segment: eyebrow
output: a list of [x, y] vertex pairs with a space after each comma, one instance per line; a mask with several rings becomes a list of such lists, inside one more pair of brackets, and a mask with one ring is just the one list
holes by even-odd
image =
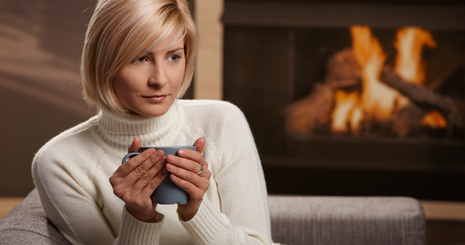
[[[169, 54], [174, 53], [180, 50], [184, 50], [184, 49], [183, 47], [179, 47], [179, 48], [174, 49], [167, 52]], [[148, 55], [153, 55], [153, 52], [150, 51], [148, 52], [143, 56]]]
[[176, 52], [180, 50], [184, 50], [184, 48], [182, 47], [178, 47], [180, 48], [177, 48], [173, 50], [166, 52], [168, 53], [172, 53]]

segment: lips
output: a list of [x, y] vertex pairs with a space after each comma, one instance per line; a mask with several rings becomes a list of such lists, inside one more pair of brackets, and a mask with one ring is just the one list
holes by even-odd
[[154, 95], [152, 96], [142, 96], [145, 98], [153, 102], [161, 102], [166, 99], [167, 95]]

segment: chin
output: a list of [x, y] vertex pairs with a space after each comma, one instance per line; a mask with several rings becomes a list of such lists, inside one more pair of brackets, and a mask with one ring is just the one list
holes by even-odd
[[166, 114], [169, 109], [170, 108], [157, 108], [155, 109], [142, 110], [136, 114], [138, 114], [138, 115], [149, 118], [153, 117], [157, 117], [162, 116], [165, 114]]

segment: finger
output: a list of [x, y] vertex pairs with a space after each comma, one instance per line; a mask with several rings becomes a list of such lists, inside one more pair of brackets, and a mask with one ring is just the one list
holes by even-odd
[[[200, 176], [197, 174], [191, 171], [181, 168], [175, 166], [169, 163], [166, 164], [166, 169], [172, 174], [192, 184], [198, 188], [206, 190], [208, 188], [209, 184], [209, 180]], [[208, 169], [204, 169], [204, 171], [208, 171]], [[180, 186], [180, 187], [184, 189], [184, 188]]]
[[[123, 200], [129, 200], [133, 197], [138, 195], [153, 178], [156, 174], [163, 166], [158, 166], [158, 168], [151, 170], [155, 165], [160, 165], [163, 158], [163, 152], [158, 150], [155, 154], [151, 154], [147, 159], [138, 166], [128, 173], [126, 176], [117, 178], [119, 177], [115, 174], [110, 178], [110, 182], [114, 189], [114, 191], [117, 196], [124, 196]], [[129, 161], [123, 165], [131, 163]], [[151, 149], [143, 152], [144, 154]], [[153, 171], [149, 173], [149, 171]]]
[[[163, 161], [164, 157], [163, 155], [163, 151], [159, 150], [152, 154], [145, 160], [136, 167], [128, 174], [124, 177], [128, 183], [132, 183], [133, 184], [148, 173], [148, 171], [157, 165], [161, 165]], [[149, 180], [155, 175], [151, 175], [149, 179]], [[157, 169], [161, 169], [161, 166], [157, 166], [160, 167]]]
[[136, 136], [133, 141], [131, 145], [128, 148], [128, 153], [131, 152], [138, 152], [140, 150], [141, 144], [141, 140], [140, 138]]
[[193, 145], [194, 146], [196, 146], [196, 151], [200, 153], [202, 153], [205, 145], [205, 139], [202, 137], [201, 137], [197, 139]]
[[[113, 174], [110, 178], [110, 182], [113, 187], [116, 188], [116, 192], [120, 193], [119, 192], [124, 190], [129, 186], [133, 185], [132, 181], [128, 183], [126, 177], [132, 173], [132, 175], [139, 175], [140, 178], [145, 172], [144, 170], [145, 166], [141, 167], [140, 165], [147, 161], [150, 157], [155, 154], [155, 149], [149, 149], [132, 158], [123, 164], [119, 166], [117, 170]], [[146, 169], [150, 169], [147, 166]]]
[[141, 191], [140, 194], [142, 198], [150, 198], [151, 194], [152, 195], [156, 188], [158, 188], [168, 174], [168, 172], [164, 166], [163, 167], [152, 179], [152, 180], [145, 185]]
[[194, 162], [192, 166], [187, 165], [187, 167], [185, 166], [179, 166], [182, 167], [189, 169], [189, 167], [193, 167], [192, 171], [197, 173], [200, 169], [200, 165], [199, 167], [198, 164], [202, 165], [204, 168], [208, 166], [208, 164], [205, 160], [201, 153], [196, 151], [186, 149], [182, 149], [178, 151], [178, 156], [172, 156], [175, 158], [173, 158], [169, 156], [168, 160], [170, 163], [172, 159], [173, 161], [172, 163], [177, 165], [178, 162], [182, 164], [182, 160], [184, 159], [189, 160]]
[[167, 174], [167, 171], [165, 167], [164, 160], [165, 159], [161, 159], [158, 163], [154, 165], [141, 177], [138, 180], [135, 184], [136, 188], [138, 188], [141, 190], [148, 186], [150, 190], [151, 189], [155, 190], [160, 184], [164, 178]]
[[140, 154], [130, 159], [125, 163], [120, 166], [115, 173], [120, 177], [124, 177], [132, 175], [139, 178], [149, 170], [155, 163], [159, 161], [159, 159], [163, 158], [163, 151], [156, 151], [152, 148], [144, 151]]
[[[201, 164], [198, 162], [205, 162], [199, 152], [193, 151], [181, 151], [182, 153], [180, 154], [184, 157], [180, 157], [172, 155], [168, 155], [166, 159], [171, 164], [184, 169], [190, 171], [194, 173], [198, 173], [201, 169]], [[203, 168], [206, 168], [206, 164], [205, 166]]]
[[200, 188], [191, 182], [186, 180], [175, 174], [172, 174], [169, 176], [174, 183], [181, 188], [186, 191], [189, 195], [189, 200], [198, 200], [202, 199], [208, 186], [201, 188]]

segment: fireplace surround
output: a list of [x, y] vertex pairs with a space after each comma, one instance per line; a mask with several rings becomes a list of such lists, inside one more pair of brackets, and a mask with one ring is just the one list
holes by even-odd
[[[395, 64], [396, 49], [392, 44], [399, 29], [407, 27], [416, 27], [429, 31], [438, 44], [436, 48], [423, 48], [422, 55], [426, 65], [424, 84], [432, 84], [440, 79], [448, 81], [448, 89], [443, 89], [439, 94], [463, 100], [465, 92], [465, 5], [455, 5], [446, 1], [439, 5], [426, 1], [394, 2], [373, 4], [366, 1], [336, 2], [271, 1], [235, 1], [227, 0], [222, 21], [225, 25], [224, 44], [224, 99], [240, 106], [248, 119], [261, 155], [269, 193], [324, 195], [405, 195], [422, 199], [465, 200], [459, 186], [465, 185], [465, 135], [462, 129], [452, 128], [452, 134], [440, 129], [430, 130], [431, 134], [416, 134], [399, 137], [381, 133], [367, 136], [336, 135], [327, 130], [302, 133], [289, 132], [286, 128], [289, 106], [312, 94], [319, 85], [324, 84], [328, 61], [338, 52], [352, 46], [350, 28], [354, 26], [367, 26], [380, 43], [386, 55], [385, 64]], [[322, 104], [314, 103], [311, 108], [323, 108]]]

